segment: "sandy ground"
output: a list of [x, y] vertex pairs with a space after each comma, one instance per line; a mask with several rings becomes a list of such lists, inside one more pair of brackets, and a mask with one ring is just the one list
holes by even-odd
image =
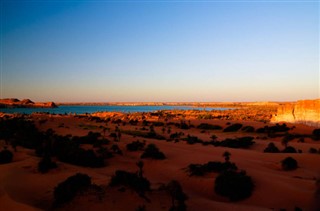
[[[36, 168], [39, 158], [34, 155], [34, 151], [18, 147], [18, 152], [14, 152], [14, 162], [7, 164], [0, 165], [0, 210], [47, 210], [51, 208], [54, 187], [59, 183], [78, 172], [85, 173], [91, 176], [93, 183], [104, 186], [106, 190], [105, 194], [101, 199], [91, 195], [79, 196], [60, 210], [134, 210], [141, 205], [145, 205], [147, 210], [168, 210], [171, 202], [169, 196], [160, 191], [154, 191], [147, 196], [151, 199], [150, 203], [141, 198], [135, 193], [129, 190], [121, 192], [114, 188], [106, 187], [115, 171], [120, 169], [134, 172], [138, 170], [135, 164], [139, 159], [142, 152], [130, 152], [125, 149], [126, 144], [138, 139], [144, 140], [148, 143], [155, 143], [166, 156], [166, 160], [144, 160], [144, 174], [152, 184], [153, 189], [157, 189], [161, 184], [165, 184], [174, 179], [178, 180], [189, 198], [186, 202], [188, 210], [276, 210], [284, 209], [291, 210], [298, 206], [304, 210], [316, 210], [320, 208], [320, 199], [315, 197], [316, 187], [316, 179], [320, 177], [320, 154], [310, 154], [308, 151], [310, 147], [320, 149], [320, 143], [307, 138], [304, 143], [298, 143], [296, 139], [290, 142], [289, 145], [302, 150], [302, 153], [292, 154], [283, 154], [263, 153], [263, 149], [267, 146], [269, 142], [274, 142], [279, 149], [283, 149], [281, 138], [255, 139], [256, 143], [249, 149], [235, 149], [195, 144], [191, 145], [181, 141], [177, 143], [161, 140], [145, 139], [122, 134], [121, 139], [118, 143], [123, 152], [123, 156], [118, 155], [106, 160], [107, 166], [102, 168], [84, 168], [57, 161], [58, 168], [44, 174], [39, 173]], [[190, 163], [205, 163], [209, 161], [223, 161], [222, 153], [228, 150], [231, 154], [231, 161], [236, 163], [239, 168], [245, 170], [255, 183], [255, 188], [251, 197], [238, 202], [231, 202], [227, 199], [218, 195], [214, 191], [214, 179], [219, 174], [213, 173], [200, 177], [189, 177], [185, 169]], [[102, 132], [101, 125], [110, 128], [106, 135], [113, 131], [116, 125], [111, 123], [98, 123], [69, 116], [53, 116], [37, 115], [32, 118], [37, 121], [37, 126], [44, 131], [51, 127], [56, 133], [63, 135], [71, 134], [79, 136], [86, 135], [89, 131]], [[226, 133], [220, 131], [208, 131], [201, 133], [199, 129], [193, 128], [184, 131], [171, 125], [172, 133], [180, 131], [186, 134], [195, 135], [201, 139], [209, 141], [211, 135], [215, 134], [219, 140], [250, 135], [256, 137], [264, 137], [264, 134], [238, 132]], [[280, 161], [289, 156], [293, 157], [298, 161], [299, 169], [292, 171], [285, 171], [281, 169]], [[226, 127], [227, 121], [232, 123], [236, 121], [216, 120], [190, 120], [192, 124], [196, 126], [201, 123], [205, 122]], [[288, 125], [296, 127], [290, 132], [295, 133], [311, 134], [314, 128], [302, 125]], [[256, 128], [266, 126], [264, 122], [242, 121], [242, 125], [250, 125]], [[138, 126], [127, 125], [118, 127], [122, 130], [134, 130], [142, 127], [140, 122]], [[168, 137], [167, 133], [163, 134], [160, 127], [155, 127], [156, 132]], [[38, 124], [39, 119], [48, 119], [44, 124]]]

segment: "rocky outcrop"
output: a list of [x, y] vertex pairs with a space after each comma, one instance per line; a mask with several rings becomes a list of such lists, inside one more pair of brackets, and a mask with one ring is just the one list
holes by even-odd
[[55, 103], [51, 102], [39, 103], [35, 103], [29, 99], [25, 99], [21, 101], [17, 99], [13, 98], [8, 98], [10, 99], [0, 99], [0, 108], [54, 108], [58, 106]]
[[272, 117], [271, 121], [274, 122], [281, 122], [300, 123], [312, 126], [319, 127], [320, 127], [320, 99], [315, 99], [317, 100], [303, 100], [292, 103], [286, 103], [278, 106], [277, 114]]

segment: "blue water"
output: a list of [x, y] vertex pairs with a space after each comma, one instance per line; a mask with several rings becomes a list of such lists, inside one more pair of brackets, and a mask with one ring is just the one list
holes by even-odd
[[128, 113], [139, 112], [150, 112], [162, 110], [205, 110], [209, 111], [214, 110], [225, 110], [230, 108], [211, 108], [207, 107], [205, 108], [201, 107], [183, 106], [77, 106], [71, 105], [73, 106], [60, 106], [57, 108], [0, 108], [0, 112], [11, 113], [17, 113], [30, 114], [36, 112], [47, 112], [57, 114], [74, 113], [79, 114], [92, 113], [102, 111], [116, 111]]

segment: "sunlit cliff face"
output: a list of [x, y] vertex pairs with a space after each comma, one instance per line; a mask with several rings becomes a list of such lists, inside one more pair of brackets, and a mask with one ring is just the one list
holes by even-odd
[[289, 103], [283, 104], [278, 107], [277, 114], [273, 116], [272, 121], [275, 122], [280, 122], [282, 121], [296, 123], [302, 123], [308, 125], [320, 127], [320, 99], [315, 99], [317, 100], [304, 100], [298, 101], [295, 103]]

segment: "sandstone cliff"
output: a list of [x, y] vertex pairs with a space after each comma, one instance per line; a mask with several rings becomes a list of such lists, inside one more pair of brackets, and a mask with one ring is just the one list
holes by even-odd
[[8, 98], [10, 99], [0, 99], [0, 108], [54, 108], [58, 106], [55, 103], [51, 102], [40, 103], [36, 103], [28, 99], [25, 99], [21, 101], [17, 99], [13, 98]]
[[300, 123], [312, 126], [320, 127], [320, 99], [315, 99], [317, 100], [303, 100], [292, 103], [285, 103], [281, 105], [279, 105], [277, 112], [277, 114], [272, 117], [271, 121], [274, 122], [283, 122]]

